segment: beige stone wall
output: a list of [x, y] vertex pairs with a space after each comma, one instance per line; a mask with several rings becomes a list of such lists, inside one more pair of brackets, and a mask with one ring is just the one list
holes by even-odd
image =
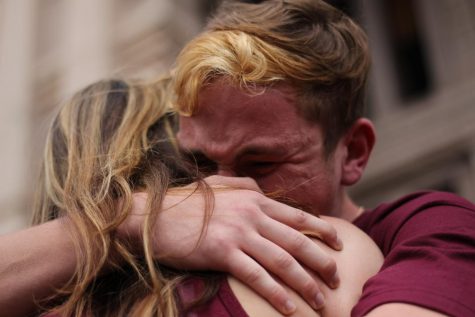
[[363, 206], [370, 207], [383, 200], [393, 199], [408, 192], [420, 189], [449, 189], [475, 202], [475, 21], [475, 3], [470, 0], [442, 0], [438, 1], [424, 0], [415, 1], [417, 18], [422, 43], [426, 49], [428, 63], [433, 84], [432, 90], [426, 95], [413, 101], [402, 101], [396, 90], [396, 76], [391, 59], [391, 50], [384, 32], [384, 17], [378, 7], [379, 3], [373, 0], [365, 0], [365, 20], [373, 47], [374, 64], [371, 85], [372, 104], [376, 107], [374, 117], [378, 134], [377, 146], [362, 182], [351, 192]]
[[[200, 7], [206, 0], [40, 0], [0, 0], [0, 234], [26, 226], [45, 134], [53, 110], [58, 101], [80, 87], [99, 78], [111, 76], [154, 76], [169, 68], [182, 45], [200, 30], [203, 20]], [[374, 64], [370, 87], [372, 111], [379, 135], [378, 144], [363, 181], [352, 192], [362, 205], [369, 207], [382, 200], [394, 198], [403, 193], [423, 187], [450, 188], [471, 199], [475, 199], [475, 82], [475, 6], [473, 0], [413, 0], [417, 5], [417, 19], [422, 39], [426, 48], [434, 86], [429, 95], [406, 104], [401, 100], [396, 88], [397, 82], [389, 45], [384, 30], [385, 16], [381, 13], [380, 0], [362, 0], [363, 22], [367, 27], [373, 50]]]
[[29, 137], [31, 129], [30, 120], [30, 115], [32, 91], [31, 79], [32, 75], [33, 34], [34, 12], [34, 2], [26, 0], [2, 0], [0, 4], [0, 120], [0, 174], [1, 178], [0, 185], [0, 231], [24, 225], [26, 205], [29, 199], [26, 188], [28, 187], [30, 175], [29, 164], [32, 159], [29, 149]]
[[160, 74], [169, 68], [181, 46], [201, 29], [203, 19], [198, 9], [199, 1], [187, 0], [142, 0], [138, 1], [122, 0], [44, 0], [40, 1], [22, 0], [0, 0], [0, 176], [0, 234], [27, 226], [46, 131], [55, 108], [59, 101], [81, 87], [97, 79], [114, 76], [152, 77]]

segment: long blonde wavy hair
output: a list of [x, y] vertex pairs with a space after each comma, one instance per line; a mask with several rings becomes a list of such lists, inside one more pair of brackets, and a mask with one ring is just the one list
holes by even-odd
[[[78, 92], [69, 100], [63, 103], [49, 131], [44, 154], [44, 160], [38, 188], [33, 223], [37, 224], [56, 218], [66, 219], [73, 225], [71, 235], [75, 245], [77, 260], [77, 268], [74, 276], [49, 304], [57, 307], [49, 310], [61, 316], [177, 316], [176, 286], [187, 275], [161, 266], [152, 259], [152, 225], [155, 221], [165, 194], [170, 187], [176, 187], [195, 182], [197, 190], [206, 192], [206, 184], [200, 180], [195, 168], [182, 160], [173, 141], [174, 117], [168, 106], [169, 79], [162, 79], [151, 83], [116, 80], [108, 80], [97, 82]], [[143, 238], [143, 256], [136, 256], [132, 246], [116, 238], [117, 230], [131, 212], [134, 191], [146, 192], [148, 196], [148, 207], [144, 222]], [[211, 196], [205, 194], [206, 218], [210, 215]]]

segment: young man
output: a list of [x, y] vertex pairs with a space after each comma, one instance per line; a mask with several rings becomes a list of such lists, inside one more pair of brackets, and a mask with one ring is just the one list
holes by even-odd
[[399, 316], [404, 313], [414, 316], [438, 316], [442, 313], [454, 316], [475, 315], [475, 302], [471, 297], [475, 290], [475, 207], [457, 196], [444, 193], [416, 193], [363, 214], [347, 195], [344, 189], [360, 180], [375, 140], [372, 122], [362, 118], [366, 77], [370, 63], [366, 37], [362, 30], [343, 14], [320, 0], [268, 0], [249, 3], [227, 0], [208, 24], [208, 29], [186, 46], [177, 60], [176, 79], [177, 105], [182, 114], [178, 139], [182, 147], [198, 156], [206, 169], [227, 176], [245, 176], [253, 178], [264, 192], [275, 193], [311, 213], [340, 217], [353, 222], [370, 235], [383, 251], [385, 262], [381, 271], [367, 283], [360, 301], [353, 310], [353, 316]]

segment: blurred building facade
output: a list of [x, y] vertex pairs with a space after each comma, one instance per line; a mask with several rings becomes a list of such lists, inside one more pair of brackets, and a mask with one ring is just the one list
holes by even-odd
[[378, 202], [394, 199], [404, 194], [421, 189], [435, 189], [455, 192], [475, 202], [475, 19], [475, 2], [470, 0], [364, 0], [353, 10], [367, 30], [373, 54], [373, 69], [370, 82], [369, 113], [376, 125], [378, 141], [363, 180], [351, 192], [359, 203], [366, 207], [374, 207]]
[[[216, 1], [204, 0], [41, 0], [0, 0], [0, 233], [27, 226], [46, 131], [57, 102], [83, 86], [97, 79], [114, 76], [148, 77], [157, 75], [169, 69], [179, 49], [199, 31]], [[371, 76], [368, 115], [375, 121], [378, 133], [378, 142], [364, 178], [351, 192], [361, 205], [368, 207], [418, 189], [428, 188], [452, 191], [475, 201], [475, 83], [475, 2], [471, 0], [336, 0], [331, 2], [355, 17], [367, 30], [372, 48], [373, 68]]]

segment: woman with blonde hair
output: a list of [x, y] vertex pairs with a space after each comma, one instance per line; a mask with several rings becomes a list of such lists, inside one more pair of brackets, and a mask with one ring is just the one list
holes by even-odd
[[130, 251], [138, 246], [128, 245], [115, 238], [118, 229], [132, 210], [133, 193], [139, 191], [148, 194], [148, 210], [158, 210], [164, 195], [169, 188], [186, 185], [196, 181], [193, 190], [200, 190], [206, 187], [198, 177], [196, 169], [182, 160], [172, 140], [172, 132], [175, 121], [166, 102], [168, 80], [164, 79], [154, 83], [144, 83], [110, 80], [97, 82], [80, 91], [62, 105], [48, 134], [33, 223], [38, 224], [58, 217], [67, 218], [72, 225], [71, 235], [75, 245], [77, 260], [77, 268], [74, 276], [58, 295], [59, 305], [55, 310], [60, 316], [131, 316], [159, 315], [172, 317], [177, 314], [174, 296], [174, 285], [185, 276], [158, 265], [152, 260], [150, 225], [154, 223], [157, 213], [146, 213], [143, 234], [143, 257], [138, 258]]
[[[95, 83], [78, 92], [61, 106], [48, 134], [33, 223], [39, 224], [59, 217], [69, 224], [77, 258], [75, 275], [56, 295], [43, 302], [44, 313], [51, 316], [281, 316], [278, 312], [261, 297], [237, 279], [214, 272], [195, 274], [169, 268], [158, 262], [152, 246], [156, 239], [153, 226], [162, 211], [170, 207], [163, 204], [165, 194], [175, 193], [179, 198], [176, 203], [197, 195], [202, 196], [205, 213], [198, 241], [206, 234], [206, 226], [212, 216], [213, 194], [233, 189], [206, 185], [195, 164], [185, 160], [174, 142], [175, 117], [169, 106], [169, 79], [164, 79], [148, 83], [119, 80], [106, 80]], [[372, 241], [350, 224], [340, 220], [326, 217], [327, 221], [336, 227], [345, 246], [344, 251], [336, 252], [319, 241], [314, 240], [335, 257], [342, 281], [339, 289], [333, 290], [321, 283], [327, 302], [324, 309], [317, 312], [291, 290], [287, 288], [298, 307], [293, 316], [347, 316], [360, 295], [363, 283], [377, 271], [382, 260], [381, 255]], [[146, 204], [143, 213], [142, 244], [127, 243], [127, 239], [119, 239], [136, 211], [137, 196]], [[318, 275], [311, 273], [314, 278], [321, 281]]]

